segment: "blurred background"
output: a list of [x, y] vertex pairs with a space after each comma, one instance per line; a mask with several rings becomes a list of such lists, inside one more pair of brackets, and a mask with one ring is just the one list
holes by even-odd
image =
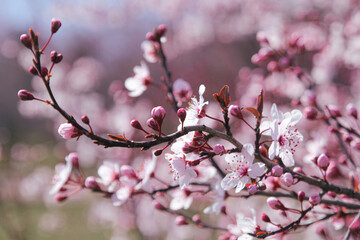
[[[44, 55], [44, 62], [49, 63], [48, 55], [52, 49], [63, 54], [64, 60], [54, 68], [52, 82], [55, 95], [63, 107], [78, 119], [83, 114], [88, 114], [96, 131], [118, 134], [126, 133], [128, 137], [137, 137], [128, 124], [133, 117], [143, 121], [149, 117], [151, 108], [166, 102], [166, 94], [153, 86], [138, 99], [129, 99], [122, 85], [124, 80], [133, 74], [133, 67], [143, 61], [143, 53], [140, 46], [145, 39], [145, 34], [161, 24], [167, 25], [168, 30], [165, 50], [174, 79], [182, 78], [189, 82], [195, 95], [201, 82], [207, 85], [205, 99], [211, 100], [212, 94], [219, 91], [223, 85], [228, 84], [233, 102], [252, 105], [263, 85], [258, 83], [264, 79], [263, 72], [251, 63], [251, 58], [260, 48], [255, 36], [259, 30], [268, 33], [274, 46], [281, 46], [282, 38], [296, 29], [307, 37], [306, 48], [310, 53], [304, 59], [311, 58], [324, 44], [331, 32], [330, 25], [335, 20], [344, 23], [349, 19], [348, 12], [358, 7], [357, 1], [323, 0], [310, 1], [290, 0], [274, 1], [233, 0], [229, 1], [217, 0], [142, 0], [66, 0], [54, 1], [2, 0], [0, 11], [0, 211], [0, 239], [133, 239], [173, 239], [163, 226], [158, 235], [141, 226], [133, 208], [122, 209], [112, 207], [111, 202], [87, 193], [82, 193], [69, 202], [58, 204], [48, 193], [55, 164], [62, 161], [71, 150], [79, 152], [81, 163], [87, 173], [96, 175], [96, 168], [101, 160], [115, 158], [126, 163], [134, 153], [123, 150], [105, 150], [92, 145], [87, 139], [64, 141], [57, 133], [57, 127], [64, 121], [53, 109], [38, 102], [19, 102], [17, 95], [18, 89], [27, 89], [46, 99], [46, 94], [39, 79], [34, 78], [27, 70], [31, 65], [31, 52], [20, 44], [19, 36], [32, 28], [39, 33], [40, 42], [45, 44], [50, 32], [50, 24], [52, 17], [61, 20], [62, 26], [54, 36]], [[291, 81], [290, 89], [296, 89], [289, 94], [271, 95], [284, 103], [302, 97], [304, 88]], [[153, 80], [159, 82], [163, 71], [159, 64], [148, 64]], [[176, 115], [172, 113], [168, 117], [177, 125]], [[312, 69], [312, 63], [304, 61], [305, 68]], [[272, 83], [267, 86], [271, 91], [277, 87]], [[208, 232], [201, 239], [211, 239]], [[246, 76], [253, 70], [251, 81]], [[165, 106], [169, 113], [171, 106]]]

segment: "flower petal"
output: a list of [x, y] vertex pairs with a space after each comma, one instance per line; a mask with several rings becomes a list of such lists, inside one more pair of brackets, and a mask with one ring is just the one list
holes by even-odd
[[282, 151], [279, 155], [279, 156], [286, 167], [291, 167], [295, 165], [295, 163], [292, 153], [288, 150], [284, 150], [286, 151]]
[[235, 193], [239, 193], [245, 186], [248, 182], [250, 178], [248, 176], [244, 176], [239, 179], [235, 192]]
[[238, 184], [239, 180], [237, 173], [233, 172], [234, 173], [228, 173], [221, 182], [221, 187], [225, 190], [229, 190], [233, 188]]
[[255, 179], [255, 178], [260, 176], [265, 173], [266, 167], [264, 163], [256, 162], [258, 163], [254, 163], [248, 170], [248, 174], [251, 178]]

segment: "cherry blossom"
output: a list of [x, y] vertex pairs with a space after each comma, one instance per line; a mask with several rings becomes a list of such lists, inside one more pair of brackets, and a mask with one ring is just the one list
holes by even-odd
[[196, 178], [197, 174], [193, 168], [187, 163], [185, 159], [185, 155], [179, 155], [167, 154], [165, 158], [170, 162], [172, 170], [174, 181], [178, 182], [181, 189], [183, 189], [189, 185], [191, 177], [192, 178]]
[[283, 162], [285, 166], [290, 167], [294, 165], [295, 163], [293, 156], [295, 149], [299, 143], [303, 141], [303, 137], [295, 126], [299, 122], [302, 117], [302, 113], [298, 110], [294, 110], [290, 112], [284, 114], [280, 111], [278, 111], [275, 103], [271, 109], [271, 113], [272, 121], [265, 121], [262, 123], [260, 128], [264, 135], [269, 135], [272, 137], [273, 141], [269, 149], [269, 157], [272, 161], [276, 156], [279, 156]]
[[120, 176], [118, 188], [115, 193], [113, 193], [111, 197], [114, 206], [120, 206], [126, 202], [131, 196], [132, 193], [134, 189], [134, 186], [138, 183], [137, 179], [126, 176], [122, 176], [121, 178]]
[[143, 56], [147, 62], [148, 61], [150, 63], [156, 63], [158, 60], [158, 53], [157, 55], [158, 50], [157, 49], [159, 48], [158, 43], [152, 41], [144, 40], [141, 45], [141, 49], [144, 51]]
[[254, 238], [247, 234], [249, 233], [253, 233], [255, 232], [257, 227], [255, 214], [255, 210], [251, 209], [252, 214], [253, 216], [252, 218], [243, 216], [242, 214], [236, 214], [236, 225], [231, 224], [227, 227], [229, 232], [234, 235], [239, 236], [237, 240], [251, 240]]
[[[191, 102], [189, 104], [189, 108], [188, 106], [186, 118], [184, 122], [184, 126], [188, 126], [195, 125], [198, 123], [199, 119], [205, 116], [205, 108], [204, 108], [208, 103], [208, 101], [205, 102], [203, 96], [204, 93], [206, 88], [205, 87], [202, 83], [199, 88], [199, 100], [196, 99], [196, 97], [191, 98]], [[181, 128], [181, 125], [178, 127]]]
[[225, 169], [229, 172], [222, 181], [220, 186], [225, 190], [229, 190], [236, 187], [235, 193], [240, 192], [245, 186], [251, 178], [254, 179], [264, 174], [266, 168], [265, 164], [257, 162], [253, 164], [254, 156], [254, 147], [250, 144], [244, 144], [243, 148], [242, 153], [235, 153], [229, 154], [225, 156], [225, 160], [229, 167]]
[[102, 165], [98, 168], [98, 174], [100, 177], [100, 179], [98, 179], [98, 182], [106, 186], [108, 192], [114, 192], [114, 190], [118, 187], [119, 183], [120, 172], [120, 168], [119, 164], [112, 162], [108, 161], [104, 161]]
[[225, 192], [223, 188], [221, 186], [221, 181], [220, 177], [217, 177], [217, 181], [211, 184], [213, 192], [216, 194], [212, 197], [213, 203], [213, 204], [205, 208], [203, 211], [206, 214], [218, 214], [222, 211], [221, 210], [225, 196]]
[[142, 61], [140, 65], [141, 66], [135, 66], [133, 70], [135, 75], [126, 79], [124, 85], [125, 83], [125, 87], [129, 90], [129, 96], [133, 97], [137, 97], [139, 96], [149, 87], [153, 80], [150, 76], [150, 73], [148, 68], [146, 64]]
[[139, 178], [142, 179], [135, 187], [136, 190], [142, 189], [146, 191], [152, 191], [151, 186], [149, 183], [151, 176], [154, 172], [157, 160], [157, 158], [154, 154], [154, 151], [151, 159], [148, 159], [143, 163], [141, 171], [138, 174]]
[[180, 78], [175, 80], [173, 86], [173, 90], [174, 96], [177, 101], [179, 106], [181, 106], [183, 102], [184, 102], [188, 101], [191, 97], [193, 92], [191, 87], [189, 83], [183, 79]]
[[192, 198], [189, 191], [185, 189], [186, 190], [177, 190], [172, 194], [173, 198], [170, 203], [170, 209], [175, 210], [185, 209], [189, 209], [193, 201], [193, 196]]
[[71, 124], [69, 123], [64, 123], [60, 125], [58, 129], [58, 132], [63, 138], [68, 140], [69, 139], [79, 137], [81, 135], [80, 131]]

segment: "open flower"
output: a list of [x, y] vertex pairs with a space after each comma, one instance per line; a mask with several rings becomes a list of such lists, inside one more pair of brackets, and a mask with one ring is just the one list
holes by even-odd
[[183, 189], [189, 185], [191, 177], [192, 178], [196, 178], [197, 174], [193, 168], [186, 162], [184, 154], [166, 154], [165, 158], [170, 162], [172, 170], [174, 181], [178, 182], [181, 189]]
[[269, 149], [269, 158], [272, 160], [275, 156], [279, 156], [283, 162], [285, 166], [290, 167], [295, 164], [293, 156], [295, 149], [299, 143], [303, 141], [303, 137], [296, 127], [295, 125], [299, 122], [302, 117], [302, 113], [298, 110], [294, 110], [290, 112], [284, 114], [280, 111], [277, 110], [276, 104], [273, 104], [271, 111], [272, 121], [265, 121], [261, 126], [261, 130], [264, 131], [263, 135], [269, 135], [272, 137], [273, 141]]
[[158, 43], [151, 41], [146, 40], [142, 42], [141, 47], [144, 53], [143, 54], [144, 59], [150, 63], [156, 63], [158, 60], [158, 47], [159, 49]]
[[254, 239], [247, 233], [255, 233], [257, 227], [255, 214], [255, 210], [251, 208], [250, 210], [251, 210], [253, 216], [252, 218], [243, 216], [242, 214], [236, 214], [236, 225], [231, 224], [227, 227], [229, 232], [234, 235], [239, 236], [237, 240], [249, 240]]
[[154, 154], [154, 151], [151, 159], [148, 159], [143, 163], [142, 168], [138, 174], [138, 175], [141, 180], [135, 187], [136, 190], [142, 189], [146, 191], [152, 191], [150, 183], [151, 176], [154, 172], [156, 164], [157, 158]]
[[[203, 96], [203, 95], [205, 91], [205, 87], [202, 83], [199, 88], [199, 100], [196, 99], [196, 97], [191, 98], [191, 101], [187, 110], [187, 112], [186, 117], [184, 122], [184, 126], [188, 126], [195, 125], [198, 123], [199, 119], [200, 118], [204, 117], [206, 113], [204, 108], [208, 103], [208, 101], [205, 102]], [[181, 130], [181, 123], [179, 127]]]
[[114, 192], [118, 187], [119, 183], [120, 171], [120, 167], [118, 163], [116, 163], [108, 161], [104, 161], [102, 165], [98, 168], [98, 174], [101, 178], [97, 181], [102, 184], [106, 187], [108, 192]]
[[181, 106], [183, 102], [188, 102], [191, 97], [193, 92], [191, 87], [189, 83], [186, 81], [180, 78], [174, 81], [173, 88], [173, 92], [174, 96], [177, 101], [179, 106]]
[[125, 86], [129, 91], [129, 96], [133, 97], [137, 97], [139, 96], [149, 87], [153, 80], [150, 76], [150, 73], [148, 68], [146, 64], [142, 61], [140, 66], [135, 66], [133, 70], [134, 72], [134, 76], [130, 77], [125, 80]]
[[260, 176], [265, 172], [266, 168], [264, 163], [260, 163], [258, 162], [253, 164], [254, 156], [254, 147], [250, 144], [244, 144], [243, 148], [242, 153], [233, 153], [225, 156], [225, 160], [229, 167], [225, 169], [229, 172], [222, 181], [220, 186], [225, 190], [229, 190], [236, 187], [235, 193], [240, 192], [245, 186], [251, 178], [254, 179]]

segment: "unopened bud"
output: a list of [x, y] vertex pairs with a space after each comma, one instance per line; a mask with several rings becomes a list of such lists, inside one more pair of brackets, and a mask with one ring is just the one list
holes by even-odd
[[162, 154], [163, 150], [162, 149], [158, 149], [154, 151], [154, 155], [156, 156], [160, 156]]
[[256, 40], [261, 44], [268, 44], [269, 42], [266, 36], [265, 32], [261, 31], [257, 32], [256, 36]]
[[271, 221], [268, 215], [264, 213], [261, 215], [262, 222], [263, 221], [267, 223], [270, 223]]
[[335, 198], [336, 197], [336, 193], [331, 191], [328, 191], [327, 194], [329, 196], [332, 198]]
[[221, 155], [225, 153], [226, 153], [225, 147], [223, 145], [217, 144], [213, 147], [214, 154], [215, 153], [217, 155]]
[[156, 41], [156, 39], [153, 33], [149, 32], [146, 34], [146, 39], [148, 39], [150, 41]]
[[147, 120], [147, 126], [155, 130], [155, 131], [159, 131], [159, 127], [156, 121], [154, 120], [156, 119], [151, 118]]
[[135, 171], [131, 166], [127, 165], [122, 165], [120, 169], [121, 174], [130, 178], [137, 178], [136, 172]]
[[38, 72], [34, 66], [32, 66], [29, 68], [29, 72], [34, 75], [37, 76], [38, 74]]
[[283, 174], [280, 178], [282, 184], [288, 187], [289, 187], [293, 184], [294, 180], [292, 174], [287, 172], [288, 173]]
[[258, 190], [263, 191], [267, 189], [266, 185], [261, 181], [260, 180], [257, 184]]
[[326, 170], [329, 165], [329, 161], [328, 157], [324, 154], [322, 154], [318, 157], [317, 161], [317, 165], [321, 168], [325, 170]]
[[184, 108], [180, 108], [177, 112], [177, 116], [178, 116], [181, 122], [184, 122], [187, 114], [185, 109]]
[[280, 177], [283, 173], [283, 168], [278, 165], [276, 165], [272, 168], [271, 173], [271, 175], [275, 177]]
[[27, 34], [23, 34], [20, 36], [20, 40], [25, 47], [31, 49], [32, 49], [32, 42], [29, 35]]
[[315, 120], [317, 116], [318, 112], [314, 107], [306, 107], [303, 109], [303, 113], [306, 118], [310, 120]]
[[167, 31], [167, 27], [163, 24], [159, 25], [157, 29], [158, 33], [160, 36], [160, 37], [164, 35]]
[[230, 105], [229, 110], [228, 110], [232, 116], [236, 117], [240, 119], [243, 119], [243, 114], [242, 116], [241, 108], [239, 106], [235, 105]]
[[300, 191], [297, 193], [298, 199], [300, 202], [304, 201], [305, 197], [305, 192], [301, 191]]
[[253, 184], [249, 185], [247, 188], [248, 192], [250, 195], [255, 194], [258, 190], [257, 186]]
[[193, 214], [192, 220], [197, 224], [201, 223], [201, 218], [199, 214], [195, 214], [194, 216]]
[[291, 63], [289, 58], [287, 57], [281, 57], [278, 62], [279, 67], [284, 68], [285, 68], [289, 67]]
[[56, 33], [61, 26], [61, 22], [58, 20], [54, 18], [53, 18], [51, 22], [51, 32], [52, 34]]
[[32, 93], [24, 89], [20, 90], [18, 92], [18, 97], [23, 101], [31, 101], [31, 100], [35, 99], [35, 98]]
[[267, 199], [267, 203], [272, 209], [279, 210], [285, 210], [287, 209], [283, 204], [281, 201], [274, 197], [270, 197]]
[[82, 122], [85, 124], [89, 125], [90, 121], [87, 115], [83, 115], [81, 118]]
[[165, 208], [161, 203], [156, 200], [153, 200], [152, 202], [152, 206], [153, 205], [155, 209], [163, 211], [161, 210], [165, 210]]
[[143, 130], [143, 128], [138, 120], [134, 119], [135, 120], [132, 120], [130, 124], [131, 124], [132, 127], [139, 130]]
[[337, 117], [341, 117], [342, 115], [338, 107], [334, 105], [328, 105], [327, 107], [331, 116], [337, 118]]
[[48, 69], [46, 67], [42, 67], [41, 71], [41, 75], [45, 77], [45, 75], [46, 77], [48, 73]]
[[357, 140], [352, 141], [351, 145], [355, 150], [360, 151], [360, 140], [357, 139]]
[[60, 194], [55, 195], [55, 199], [57, 202], [61, 202], [66, 200], [68, 197], [69, 196], [60, 193]]
[[346, 107], [347, 112], [348, 114], [356, 119], [357, 119], [358, 115], [358, 113], [356, 107], [351, 103], [349, 103]]
[[94, 191], [100, 191], [101, 189], [94, 176], [90, 176], [86, 178], [85, 183], [85, 187]]
[[275, 61], [270, 61], [267, 65], [267, 69], [269, 72], [273, 72], [279, 70], [279, 67], [277, 62]]
[[73, 153], [68, 154], [65, 159], [66, 159], [66, 161], [71, 163], [74, 168], [79, 169], [79, 158], [77, 153], [73, 152]]
[[319, 195], [317, 194], [312, 194], [309, 198], [309, 203], [313, 206], [318, 205], [321, 201], [321, 199]]
[[50, 60], [54, 63], [56, 64], [57, 63], [61, 62], [63, 58], [62, 54], [58, 54], [57, 51], [55, 51], [55, 50], [51, 52], [50, 55]]
[[177, 216], [175, 219], [175, 224], [179, 226], [182, 225], [187, 225], [188, 223], [185, 218], [184, 216]]
[[151, 112], [151, 114], [152, 118], [156, 120], [158, 122], [159, 126], [162, 125], [162, 124], [164, 117], [165, 119], [166, 113], [165, 109], [161, 106], [156, 106], [158, 107], [153, 108]]

